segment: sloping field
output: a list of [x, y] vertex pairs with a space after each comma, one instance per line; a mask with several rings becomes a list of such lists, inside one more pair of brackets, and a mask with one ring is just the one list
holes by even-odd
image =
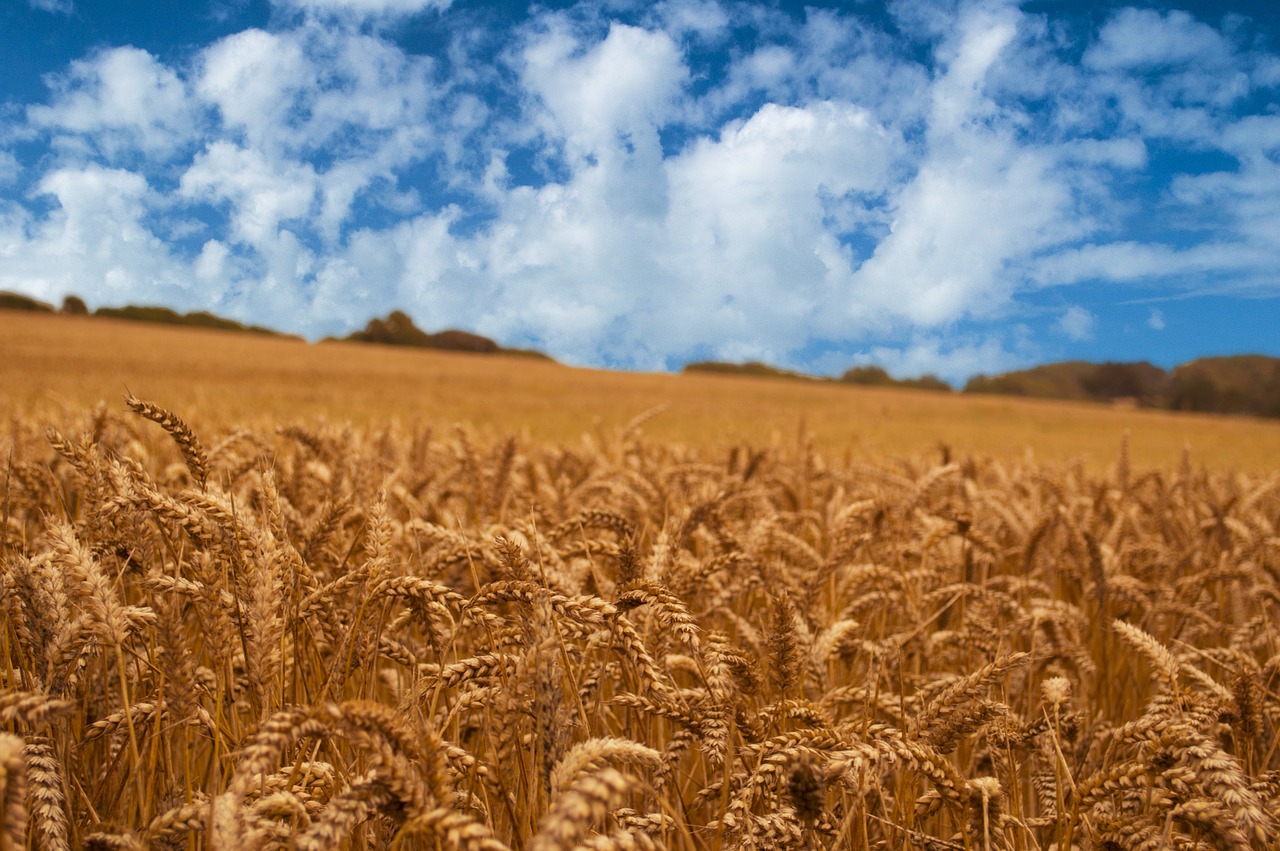
[[1134, 463], [1173, 469], [1187, 446], [1195, 462], [1213, 466], [1280, 466], [1280, 423], [1108, 408], [1095, 405], [939, 394], [712, 375], [647, 375], [577, 369], [521, 358], [461, 355], [344, 343], [313, 344], [212, 331], [169, 328], [117, 321], [0, 312], [0, 405], [18, 414], [58, 418], [105, 401], [116, 410], [126, 389], [178, 411], [201, 429], [258, 421], [419, 422], [446, 428], [458, 422], [493, 440], [511, 433], [558, 442], [576, 442], [597, 426], [612, 433], [642, 413], [664, 406], [643, 428], [650, 437], [705, 447], [794, 445], [801, 431], [828, 453], [916, 455], [947, 445], [954, 454], [1021, 458], [1029, 451], [1039, 461], [1081, 461], [1098, 470], [1111, 463], [1127, 430]]

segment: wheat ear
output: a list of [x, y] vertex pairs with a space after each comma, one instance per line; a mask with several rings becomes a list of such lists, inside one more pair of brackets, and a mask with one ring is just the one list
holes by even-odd
[[196, 434], [180, 416], [164, 408], [144, 401], [129, 393], [125, 398], [126, 405], [135, 413], [157, 424], [168, 433], [178, 447], [195, 482], [203, 490], [206, 485], [208, 474], [208, 457]]

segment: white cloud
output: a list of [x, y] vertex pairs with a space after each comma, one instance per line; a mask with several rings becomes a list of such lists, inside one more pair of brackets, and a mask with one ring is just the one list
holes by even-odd
[[1060, 162], [1067, 166], [1082, 165], [1111, 166], [1125, 170], [1138, 170], [1146, 167], [1149, 161], [1147, 146], [1140, 137], [1125, 137], [1113, 139], [1081, 139], [1064, 142], [1057, 146], [1057, 156]]
[[944, 40], [936, 51], [937, 57], [946, 70], [933, 86], [930, 131], [933, 136], [957, 132], [996, 113], [996, 104], [986, 95], [985, 86], [987, 75], [1017, 34], [1018, 16], [1016, 10], [1001, 8], [990, 11], [980, 8], [960, 17], [954, 36]]
[[663, 0], [655, 5], [654, 12], [663, 23], [666, 30], [674, 35], [694, 34], [707, 39], [721, 35], [732, 22], [729, 15], [717, 0]]
[[454, 215], [447, 211], [438, 215], [420, 215], [384, 231], [362, 230], [354, 234], [343, 257], [324, 268], [318, 276], [316, 311], [321, 315], [340, 316], [352, 302], [359, 302], [368, 313], [383, 313], [396, 308], [408, 310], [428, 328], [462, 324], [476, 329], [491, 307], [495, 293], [478, 285], [472, 277], [464, 246], [448, 232]]
[[428, 11], [443, 11], [451, 5], [452, 0], [271, 0], [275, 5], [303, 10], [311, 13], [351, 15], [363, 17], [372, 16], [403, 16], [416, 14]]
[[1241, 257], [1247, 257], [1255, 251], [1272, 254], [1280, 253], [1280, 165], [1276, 162], [1280, 151], [1280, 118], [1269, 115], [1246, 117], [1227, 124], [1221, 131], [1221, 148], [1238, 160], [1237, 169], [1175, 176], [1170, 197], [1190, 210], [1203, 211], [1204, 219], [1215, 223], [1220, 232], [1238, 239]]
[[1053, 255], [1040, 259], [1034, 266], [1034, 279], [1042, 285], [1061, 285], [1093, 280], [1134, 281], [1174, 273], [1184, 265], [1175, 250], [1166, 246], [1125, 242], [1101, 245], [1091, 244], [1063, 249]]
[[319, 72], [309, 63], [297, 38], [291, 35], [279, 35], [256, 29], [249, 29], [222, 39], [205, 50], [201, 58], [201, 71], [196, 83], [198, 93], [218, 108], [225, 124], [244, 133], [250, 145], [276, 150], [280, 144], [280, 134], [290, 137], [294, 105], [301, 92], [317, 83]]
[[211, 239], [205, 242], [198, 257], [193, 265], [193, 270], [197, 278], [206, 282], [218, 282], [225, 279], [225, 269], [230, 252], [227, 246], [220, 241]]
[[697, 334], [718, 323], [733, 337], [763, 339], [783, 348], [814, 322], [826, 325], [840, 320], [826, 309], [839, 301], [841, 289], [847, 287], [851, 260], [826, 225], [828, 214], [850, 194], [877, 191], [883, 186], [899, 140], [863, 110], [844, 104], [818, 103], [805, 108], [766, 105], [745, 123], [725, 128], [716, 142], [704, 141], [671, 162], [672, 210], [668, 225], [672, 274], [679, 283], [683, 311], [691, 315], [685, 333]]
[[995, 374], [1019, 368], [1034, 360], [1036, 354], [1025, 339], [1025, 329], [1014, 328], [1011, 343], [1003, 338], [1004, 334], [988, 334], [979, 339], [970, 339], [963, 335], [958, 338], [946, 339], [934, 333], [916, 334], [903, 346], [875, 346], [855, 361], [879, 365], [896, 378], [912, 378], [928, 375], [939, 377], [956, 387], [961, 387], [967, 379], [978, 373]]
[[54, 14], [71, 15], [74, 11], [74, 3], [70, 0], [28, 0], [28, 4], [30, 8]]
[[169, 156], [192, 138], [196, 130], [198, 108], [192, 103], [184, 84], [175, 72], [160, 63], [146, 51], [131, 46], [104, 50], [90, 59], [73, 62], [67, 73], [53, 76], [49, 81], [55, 93], [51, 105], [35, 105], [28, 108], [27, 115], [33, 125], [89, 138], [110, 158], [121, 150], [136, 149], [152, 156]]
[[1074, 304], [1068, 308], [1059, 318], [1056, 324], [1057, 330], [1073, 342], [1087, 341], [1093, 337], [1097, 319], [1089, 310]]
[[[355, 200], [380, 181], [393, 184], [397, 170], [423, 157], [431, 148], [434, 132], [430, 122], [434, 98], [430, 82], [431, 62], [406, 55], [401, 49], [377, 37], [311, 25], [279, 34], [250, 29], [215, 43], [202, 54], [197, 91], [216, 106], [227, 129], [243, 135], [244, 145], [268, 171], [307, 177], [323, 200], [317, 212], [318, 228], [331, 243], [337, 241]], [[321, 170], [308, 161], [320, 155], [331, 161]]]
[[34, 191], [53, 199], [57, 206], [42, 220], [9, 221], [0, 242], [6, 262], [0, 264], [0, 288], [29, 293], [53, 302], [70, 293], [78, 293], [92, 304], [142, 301], [180, 306], [190, 303], [192, 294], [179, 283], [184, 279], [166, 244], [148, 230], [143, 220], [154, 195], [143, 176], [125, 170], [88, 166], [53, 170], [44, 176]]
[[1092, 244], [1060, 249], [1051, 255], [1033, 260], [1028, 266], [1029, 277], [1039, 284], [1060, 286], [1083, 282], [1108, 281], [1118, 284], [1139, 283], [1161, 280], [1182, 287], [1201, 281], [1209, 274], [1227, 272], [1239, 274], [1263, 269], [1273, 253], [1228, 243], [1207, 243], [1183, 249], [1155, 243], [1129, 242]]
[[1149, 137], [1184, 140], [1210, 147], [1217, 143], [1219, 114], [1249, 94], [1252, 59], [1242, 57], [1226, 34], [1177, 9], [1166, 13], [1147, 9], [1123, 8], [1110, 17], [1084, 55], [1081, 68], [1099, 75], [1091, 81], [1093, 97], [1124, 122], [1125, 129], [1132, 128]]
[[372, 134], [421, 125], [427, 117], [424, 113], [433, 106], [432, 82], [430, 78], [431, 62], [408, 56], [400, 47], [373, 36], [335, 32], [311, 34], [305, 45], [312, 65], [323, 67], [323, 80], [311, 84], [312, 91], [305, 131], [312, 143], [326, 140], [348, 128], [359, 128], [362, 132]]
[[1055, 171], [1051, 157], [1032, 147], [1018, 145], [1009, 130], [989, 127], [997, 108], [984, 93], [983, 78], [1016, 33], [1016, 22], [1003, 10], [997, 15], [977, 15], [961, 22], [956, 39], [940, 51], [950, 62], [932, 90], [927, 134], [928, 149], [914, 177], [897, 191], [890, 232], [856, 273], [848, 314], [856, 319], [889, 318], [927, 327], [974, 316], [988, 317], [1004, 311], [1018, 286], [1018, 269], [1035, 254], [1077, 235], [1081, 225], [1072, 221], [1072, 194]]
[[1150, 329], [1157, 331], [1163, 331], [1166, 327], [1166, 321], [1162, 312], [1158, 309], [1152, 309], [1148, 317], [1147, 324]]
[[1089, 67], [1111, 71], [1128, 71], [1167, 68], [1184, 65], [1224, 65], [1232, 51], [1230, 44], [1218, 30], [1195, 19], [1185, 11], [1173, 10], [1163, 14], [1157, 10], [1126, 7], [1116, 12], [1102, 28], [1096, 41], [1085, 54], [1082, 62]]
[[657, 143], [656, 127], [673, 112], [673, 101], [688, 74], [678, 49], [667, 34], [614, 23], [603, 41], [584, 51], [577, 38], [561, 23], [553, 20], [551, 29], [533, 38], [523, 51], [522, 83], [545, 104], [549, 114], [546, 130], [557, 137], [563, 137], [578, 156], [610, 151], [622, 146], [651, 147]]
[[198, 156], [181, 179], [180, 192], [186, 197], [214, 202], [229, 201], [232, 207], [231, 225], [237, 239], [255, 246], [266, 246], [275, 239], [281, 221], [303, 218], [310, 209], [317, 192], [317, 177], [310, 164], [290, 164], [282, 169], [280, 163], [271, 161], [257, 150], [238, 147], [230, 143], [220, 141], [214, 143]]
[[945, 159], [924, 164], [910, 184], [899, 195], [891, 231], [855, 276], [854, 300], [848, 308], [854, 316], [896, 316], [913, 324], [931, 326], [967, 317], [991, 317], [1005, 310], [1017, 287], [1020, 266], [1042, 249], [1062, 242], [1076, 227], [1063, 219], [1070, 209], [1068, 192], [1054, 178], [1045, 158], [993, 143], [970, 158]]
[[23, 170], [22, 165], [14, 155], [6, 151], [0, 151], [0, 186], [4, 186], [12, 184], [16, 181]]
[[[390, 242], [371, 233], [357, 239], [347, 259], [365, 281], [381, 275], [417, 283], [418, 301], [430, 315], [448, 311], [503, 339], [542, 342], [570, 361], [627, 363], [650, 368], [667, 368], [674, 357], [710, 342], [721, 356], [782, 358], [815, 327], [833, 323], [823, 306], [836, 300], [850, 260], [828, 228], [828, 217], [862, 191], [879, 191], [899, 140], [860, 109], [845, 104], [817, 103], [804, 108], [767, 105], [745, 122], [726, 127], [717, 140], [704, 140], [666, 161], [640, 150], [580, 158], [566, 183], [512, 188], [500, 195], [497, 221], [473, 238], [453, 237], [440, 219], [420, 219], [410, 231], [401, 225]], [[387, 258], [404, 255], [410, 245], [423, 260], [394, 267]]]

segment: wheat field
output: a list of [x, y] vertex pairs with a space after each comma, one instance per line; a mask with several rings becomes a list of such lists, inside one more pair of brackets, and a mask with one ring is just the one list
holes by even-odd
[[0, 848], [578, 849], [1261, 849], [1273, 846], [1280, 818], [1280, 629], [1280, 475], [1267, 467], [1226, 471], [1186, 454], [1172, 470], [1139, 466], [1121, 441], [1103, 473], [1082, 464], [941, 454], [852, 459], [802, 439], [778, 447], [712, 450], [647, 436], [644, 416], [574, 444], [418, 426], [255, 423], [201, 433], [176, 412], [132, 396], [51, 421], [13, 416], [7, 440], [0, 596]]
[[788, 452], [800, 435], [833, 460], [941, 454], [944, 445], [958, 455], [1064, 463], [1079, 461], [1098, 474], [1107, 470], [1127, 432], [1133, 464], [1172, 473], [1188, 446], [1197, 463], [1216, 468], [1280, 468], [1280, 421], [1127, 409], [1103, 405], [704, 374], [639, 374], [573, 368], [529, 359], [472, 355], [350, 343], [306, 344], [300, 341], [87, 317], [49, 316], [0, 311], [0, 423], [15, 418], [64, 423], [107, 399], [114, 407], [127, 390], [176, 410], [199, 431], [212, 434], [264, 423], [324, 421], [367, 428], [398, 422], [408, 430], [417, 422], [443, 428], [465, 422], [477, 438], [496, 443], [513, 434], [531, 443], [577, 445], [585, 432], [598, 443], [644, 411], [663, 410], [645, 425], [648, 437], [722, 454], [735, 444]]

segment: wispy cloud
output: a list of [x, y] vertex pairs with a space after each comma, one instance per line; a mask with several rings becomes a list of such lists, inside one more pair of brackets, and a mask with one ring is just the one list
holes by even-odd
[[376, 16], [405, 16], [417, 14], [427, 10], [442, 11], [451, 5], [452, 0], [270, 0], [273, 4], [285, 8], [302, 10], [313, 14], [363, 17]]
[[74, 12], [74, 3], [70, 0], [28, 0], [28, 4], [30, 8], [54, 14], [69, 15]]
[[[240, 31], [168, 62], [134, 46], [99, 49], [48, 78], [48, 98], [10, 113], [0, 157], [1, 286], [52, 299], [77, 291], [94, 303], [147, 300], [206, 307], [313, 335], [346, 331], [374, 313], [402, 306], [428, 326], [462, 325], [577, 362], [666, 369], [692, 357], [761, 358], [800, 368], [838, 369], [839, 361], [871, 356], [899, 371], [938, 372], [949, 379], [1034, 357], [1050, 338], [1083, 341], [1095, 334], [1098, 310], [1070, 294], [1082, 284], [1101, 292], [1152, 288], [1280, 294], [1280, 120], [1265, 109], [1280, 86], [1280, 57], [1257, 46], [1244, 21], [1214, 27], [1183, 13], [1121, 8], [1092, 29], [994, 2], [893, 3], [895, 36], [882, 20], [817, 8], [796, 19], [763, 6], [680, 0], [637, 8], [587, 2], [566, 10], [543, 10], [497, 34], [484, 14], [421, 0], [286, 0], [273, 27]], [[429, 14], [446, 35], [429, 53], [416, 53], [388, 27], [353, 25], [352, 20]], [[1053, 318], [1029, 302], [1048, 287], [1073, 306]]]

